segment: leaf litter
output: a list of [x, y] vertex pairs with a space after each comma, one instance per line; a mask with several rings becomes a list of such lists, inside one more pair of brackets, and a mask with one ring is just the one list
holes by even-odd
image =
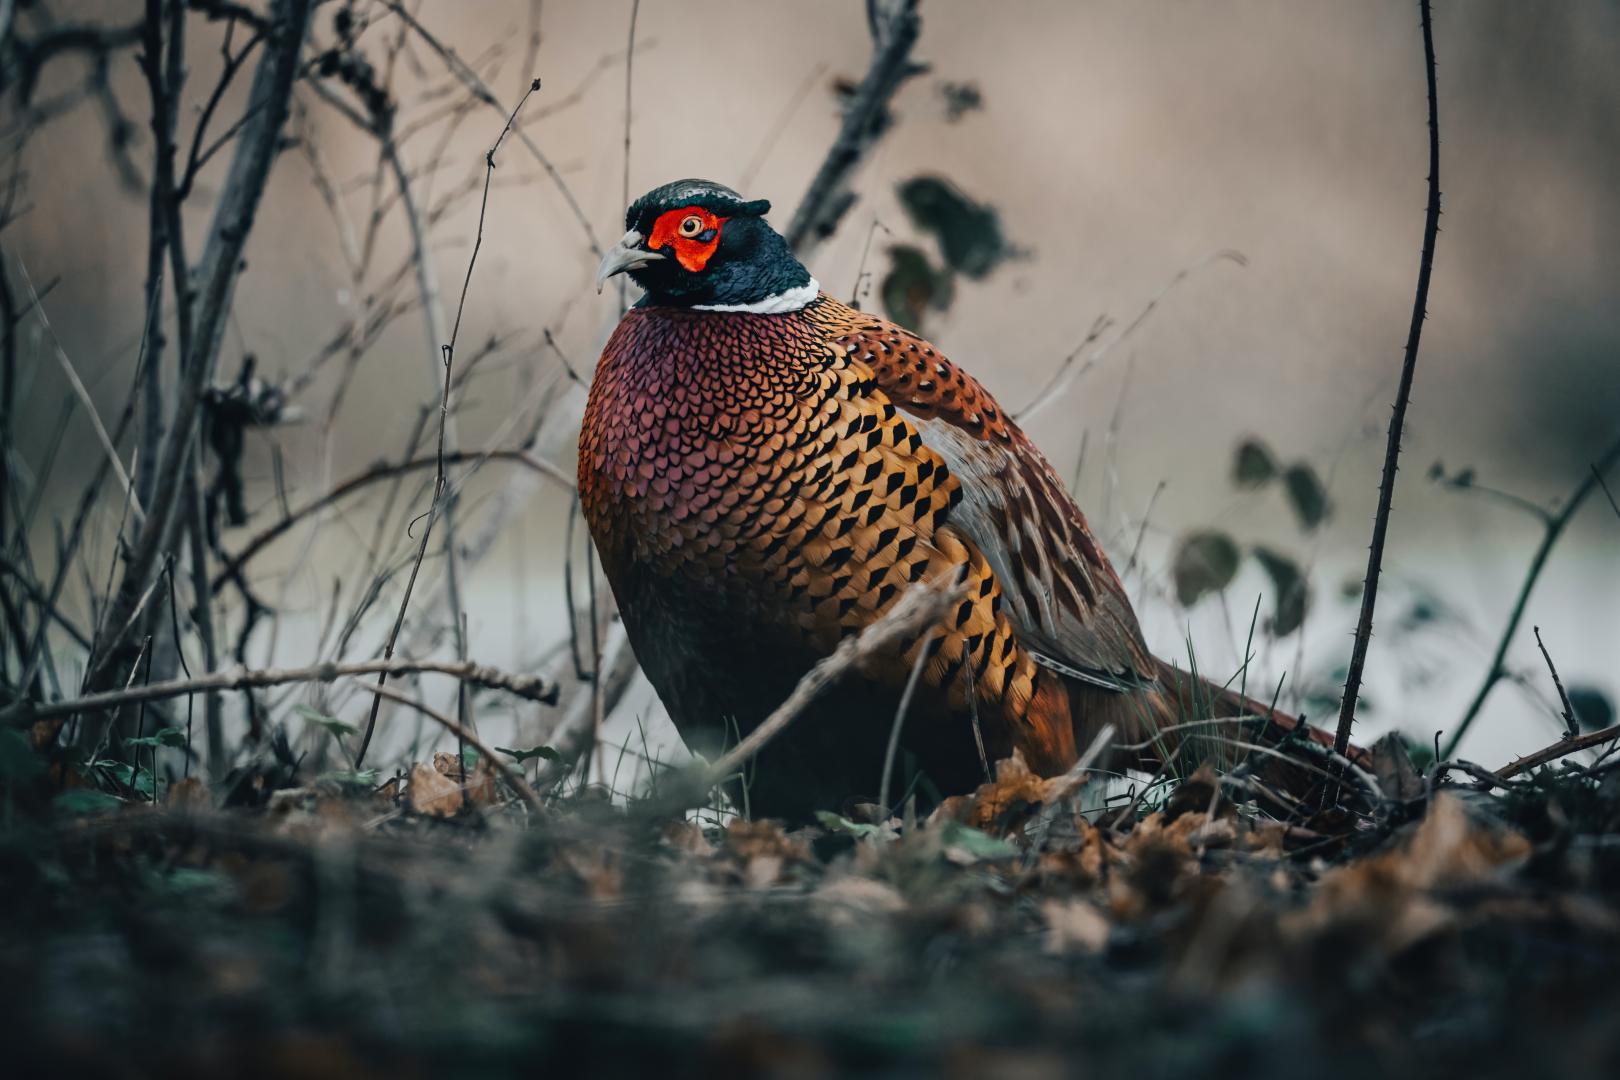
[[1620, 773], [1557, 767], [1494, 792], [1418, 774], [1395, 742], [1380, 742], [1370, 757], [1387, 802], [1288, 822], [1266, 815], [1208, 766], [1141, 799], [1079, 810], [1072, 784], [1037, 777], [1015, 756], [973, 794], [890, 816], [867, 804], [799, 828], [771, 821], [660, 818], [587, 791], [528, 813], [486, 761], [442, 752], [379, 785], [320, 777], [229, 808], [196, 778], [167, 785], [162, 803], [83, 798], [5, 831], [0, 857], [8, 899], [0, 971], [18, 1064], [127, 1061], [130, 1075], [212, 1074], [251, 1053], [259, 1075], [496, 1073], [571, 1066], [665, 1075], [986, 1072], [1063, 1073], [1079, 1062], [1104, 1072], [1211, 1075], [1420, 1074], [1438, 1069], [1590, 1073], [1620, 1060], [1620, 1040], [1599, 1017], [1620, 1001]]

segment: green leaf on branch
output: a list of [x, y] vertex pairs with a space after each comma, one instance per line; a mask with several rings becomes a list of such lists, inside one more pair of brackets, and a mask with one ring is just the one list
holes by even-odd
[[1242, 554], [1236, 542], [1227, 534], [1212, 529], [1189, 534], [1180, 542], [1174, 558], [1173, 573], [1178, 601], [1185, 607], [1191, 607], [1206, 595], [1223, 590], [1235, 577]]
[[149, 799], [155, 797], [156, 779], [148, 769], [113, 759], [101, 759], [92, 763], [92, 768], [102, 769], [113, 778], [124, 788]]
[[1298, 462], [1288, 468], [1282, 476], [1289, 502], [1306, 531], [1314, 530], [1324, 522], [1331, 512], [1331, 505], [1324, 486], [1311, 465], [1305, 462]]
[[498, 746], [493, 748], [498, 752], [508, 755], [518, 762], [522, 763], [534, 758], [539, 758], [553, 762], [562, 762], [562, 757], [554, 748], [544, 745], [529, 748], [519, 749]]
[[934, 267], [926, 253], [914, 246], [897, 245], [889, 248], [890, 268], [880, 284], [880, 295], [886, 315], [893, 321], [913, 330], [921, 330], [927, 310], [947, 310], [954, 296], [953, 277], [948, 269]]
[[102, 814], [115, 810], [124, 805], [123, 801], [112, 795], [93, 788], [77, 788], [61, 792], [52, 801], [53, 811], [59, 814], [74, 816]]
[[1239, 444], [1234, 454], [1232, 469], [1232, 481], [1238, 488], [1251, 489], [1259, 488], [1276, 477], [1278, 472], [1278, 462], [1265, 443], [1257, 437], [1248, 437]]
[[346, 787], [355, 787], [372, 788], [376, 786], [379, 775], [378, 770], [373, 768], [358, 771], [346, 770], [339, 770], [326, 773], [321, 776], [320, 780]]
[[854, 822], [843, 816], [827, 811], [817, 811], [816, 816], [821, 825], [831, 832], [860, 837], [876, 835], [881, 832], [881, 827], [875, 824]]
[[308, 722], [315, 724], [325, 729], [335, 736], [350, 736], [356, 734], [358, 730], [355, 725], [324, 713], [309, 706], [300, 704], [294, 706], [294, 711]]
[[998, 213], [991, 205], [977, 202], [943, 177], [924, 175], [902, 182], [897, 189], [899, 201], [916, 227], [935, 235], [946, 263], [952, 269], [974, 279], [983, 279], [1001, 262], [1015, 253], [1002, 232]]
[[146, 736], [130, 738], [125, 741], [127, 746], [153, 749], [164, 748], [181, 748], [187, 746], [187, 739], [184, 731], [173, 727], [166, 727], [159, 730], [150, 736]]
[[1251, 552], [1271, 579], [1274, 589], [1274, 604], [1271, 626], [1272, 633], [1279, 637], [1289, 636], [1303, 624], [1308, 602], [1308, 587], [1302, 570], [1293, 558], [1263, 546], [1255, 546]]

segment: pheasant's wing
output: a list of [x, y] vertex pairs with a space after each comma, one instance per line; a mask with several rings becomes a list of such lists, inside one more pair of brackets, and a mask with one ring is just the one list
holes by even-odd
[[1065, 486], [1042, 455], [977, 380], [950, 362], [932, 345], [902, 327], [826, 299], [822, 305], [836, 341], [852, 358], [867, 364], [890, 401], [913, 418], [925, 444], [938, 453], [958, 480], [963, 497], [949, 518], [983, 552], [1005, 592], [1020, 639], [1041, 664], [1071, 678], [1120, 691], [1153, 683], [1157, 670], [1120, 581]]

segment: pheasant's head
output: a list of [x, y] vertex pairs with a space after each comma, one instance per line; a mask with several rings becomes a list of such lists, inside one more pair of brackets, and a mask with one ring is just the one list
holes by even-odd
[[647, 293], [638, 306], [666, 306], [769, 313], [797, 310], [816, 298], [819, 286], [764, 218], [771, 206], [767, 200], [744, 200], [736, 191], [711, 181], [687, 179], [660, 186], [635, 201], [626, 212], [627, 233], [603, 258], [597, 278], [599, 291], [608, 278], [627, 272]]

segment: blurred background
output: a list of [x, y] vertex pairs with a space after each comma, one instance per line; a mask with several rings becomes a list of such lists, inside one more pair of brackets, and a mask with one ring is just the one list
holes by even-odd
[[[1015, 411], [1076, 494], [1128, 584], [1154, 650], [1223, 676], [1238, 669], [1254, 621], [1249, 682], [1326, 721], [1347, 659], [1387, 423], [1412, 304], [1426, 193], [1425, 91], [1416, 10], [1408, 2], [1034, 3], [1006, 6], [927, 0], [915, 57], [929, 66], [895, 95], [888, 126], [854, 176], [855, 204], [808, 262], [826, 291], [910, 321]], [[322, 5], [311, 56], [349, 32], [387, 90], [444, 318], [452, 318], [478, 226], [485, 154], [533, 76], [544, 80], [501, 149], [461, 325], [451, 448], [473, 452], [525, 442], [569, 477], [585, 385], [620, 304], [592, 288], [597, 246], [620, 234], [625, 199], [678, 176], [705, 176], [774, 202], [773, 223], [784, 227], [838, 130], [840, 98], [865, 71], [872, 45], [860, 3], [690, 2], [640, 5], [630, 65], [631, 2], [407, 3], [421, 27], [489, 86], [499, 108], [468, 99], [450, 64], [384, 4]], [[1358, 738], [1395, 727], [1423, 743], [1456, 726], [1476, 693], [1544, 528], [1534, 513], [1484, 486], [1556, 510], [1620, 433], [1620, 84], [1613, 58], [1620, 8], [1608, 0], [1542, 5], [1476, 0], [1436, 9], [1444, 212]], [[430, 453], [441, 371], [411, 261], [412, 230], [375, 138], [305, 85], [249, 244], [220, 361], [221, 386], [252, 370], [286, 397], [280, 422], [246, 428], [239, 465], [247, 522], [221, 529], [225, 555], [376, 462]], [[20, 193], [0, 240], [15, 292], [41, 297], [22, 322], [15, 468], [40, 502], [28, 536], [35, 564], [53, 567], [58, 533], [104, 452], [56, 354], [58, 343], [103, 418], [116, 416], [129, 396], [143, 325], [150, 143], [142, 75], [128, 51], [109, 58], [107, 88], [39, 124], [7, 97], [3, 157]], [[242, 597], [222, 588], [217, 619], [222, 658], [285, 666], [375, 654], [386, 636], [430, 497], [431, 469], [304, 517], [244, 565], [245, 582], [277, 615], [245, 629]], [[452, 471], [469, 655], [517, 671], [556, 665], [572, 616], [589, 639], [583, 528], [570, 528], [570, 492], [541, 474], [497, 460]], [[1555, 546], [1506, 655], [1509, 678], [1492, 693], [1460, 753], [1493, 768], [1555, 739], [1563, 721], [1531, 628], [1541, 635], [1591, 727], [1610, 723], [1620, 688], [1620, 515], [1595, 491]], [[453, 648], [440, 527], [399, 650], [415, 656]], [[88, 625], [124, 508], [111, 486], [93, 511], [82, 571], [69, 575], [63, 607]], [[657, 757], [679, 751], [645, 686], [624, 698], [603, 737]], [[222, 26], [195, 16], [182, 130], [195, 123], [222, 65]], [[547, 739], [557, 711], [506, 705], [477, 719], [491, 742], [518, 747]], [[369, 699], [343, 687], [298, 687], [288, 698], [357, 722]], [[228, 153], [201, 169], [186, 227], [202, 238]], [[49, 4], [54, 23], [122, 24], [133, 4]], [[44, 72], [35, 103], [81, 84], [86, 62], [72, 58]], [[241, 112], [247, 79], [236, 80], [217, 107], [222, 118]], [[69, 676], [83, 655], [53, 632], [50, 645]], [[120, 107], [132, 125], [121, 149], [108, 136]], [[421, 693], [443, 704], [454, 692], [428, 679]], [[46, 17], [38, 3], [18, 5], [18, 23]], [[404, 722], [384, 745], [404, 752]]]

